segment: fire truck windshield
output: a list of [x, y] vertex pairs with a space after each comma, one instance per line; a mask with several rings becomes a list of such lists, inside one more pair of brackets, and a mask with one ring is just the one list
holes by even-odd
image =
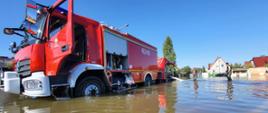
[[[23, 37], [24, 37], [24, 40], [21, 41], [21, 45], [20, 43], [18, 50], [20, 48], [23, 48], [29, 45], [40, 43], [43, 38], [43, 33], [45, 26], [45, 24], [48, 13], [44, 8], [43, 6], [36, 4], [33, 2], [27, 2], [26, 17], [19, 29], [18, 31], [24, 32], [24, 35], [17, 33], [14, 34], [18, 34]], [[30, 1], [32, 0], [28, 0]]]
[[45, 13], [41, 14], [39, 14], [35, 22], [30, 22], [26, 19], [23, 23], [21, 27], [24, 29], [25, 29], [26, 33], [25, 31], [25, 37], [28, 41], [29, 44], [38, 43], [38, 41], [42, 39], [43, 32], [47, 16], [47, 14]]

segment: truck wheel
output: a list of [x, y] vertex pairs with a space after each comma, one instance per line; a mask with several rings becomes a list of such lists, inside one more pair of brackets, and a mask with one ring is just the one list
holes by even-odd
[[153, 82], [151, 77], [150, 76], [146, 76], [144, 83], [145, 86], [149, 86], [152, 85], [152, 81]]
[[104, 93], [105, 89], [105, 87], [102, 81], [98, 78], [93, 76], [88, 76], [90, 77], [87, 77], [82, 80], [81, 81], [77, 86], [75, 89], [75, 94], [77, 97], [86, 96], [98, 96]]

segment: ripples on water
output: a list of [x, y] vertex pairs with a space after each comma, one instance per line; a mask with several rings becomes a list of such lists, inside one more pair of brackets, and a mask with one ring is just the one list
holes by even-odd
[[85, 97], [72, 99], [65, 101], [55, 101], [51, 98], [35, 99], [31, 99], [20, 96], [9, 95], [1, 92], [0, 103], [0, 112], [11, 113], [25, 112], [28, 113], [64, 113], [68, 112], [75, 113], [125, 113], [197, 113], [268, 113], [268, 82], [239, 81], [228, 82], [224, 80], [208, 80], [210, 81], [200, 80], [196, 81], [188, 80], [189, 81], [176, 82], [157, 85], [137, 89], [127, 94], [121, 94], [98, 97]]

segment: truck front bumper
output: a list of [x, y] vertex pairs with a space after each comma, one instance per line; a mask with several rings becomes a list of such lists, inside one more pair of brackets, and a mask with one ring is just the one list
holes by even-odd
[[[1, 80], [3, 82], [2, 87], [2, 89], [4, 92], [16, 94], [22, 94], [31, 97], [44, 97], [51, 96], [51, 90], [49, 80], [50, 79], [46, 76], [45, 76], [43, 72], [35, 72], [31, 74], [31, 76], [24, 78], [21, 81], [16, 72], [5, 72], [4, 75]], [[23, 87], [24, 91], [25, 92], [21, 92], [21, 86]]]
[[29, 77], [22, 79], [22, 84], [24, 88], [24, 90], [23, 94], [27, 96], [34, 97], [44, 97], [51, 96], [51, 93], [49, 79], [43, 72], [34, 72], [36, 73], [31, 73], [33, 74]]

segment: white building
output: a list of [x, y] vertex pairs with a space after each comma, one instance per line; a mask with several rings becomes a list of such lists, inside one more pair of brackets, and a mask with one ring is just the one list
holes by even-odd
[[227, 69], [227, 65], [225, 61], [220, 57], [219, 57], [213, 62], [215, 63], [209, 64], [208, 69], [208, 73], [211, 74], [226, 74]]
[[248, 80], [249, 78], [248, 70], [244, 68], [237, 68], [232, 70], [232, 76], [231, 74], [232, 79], [241, 79]]

